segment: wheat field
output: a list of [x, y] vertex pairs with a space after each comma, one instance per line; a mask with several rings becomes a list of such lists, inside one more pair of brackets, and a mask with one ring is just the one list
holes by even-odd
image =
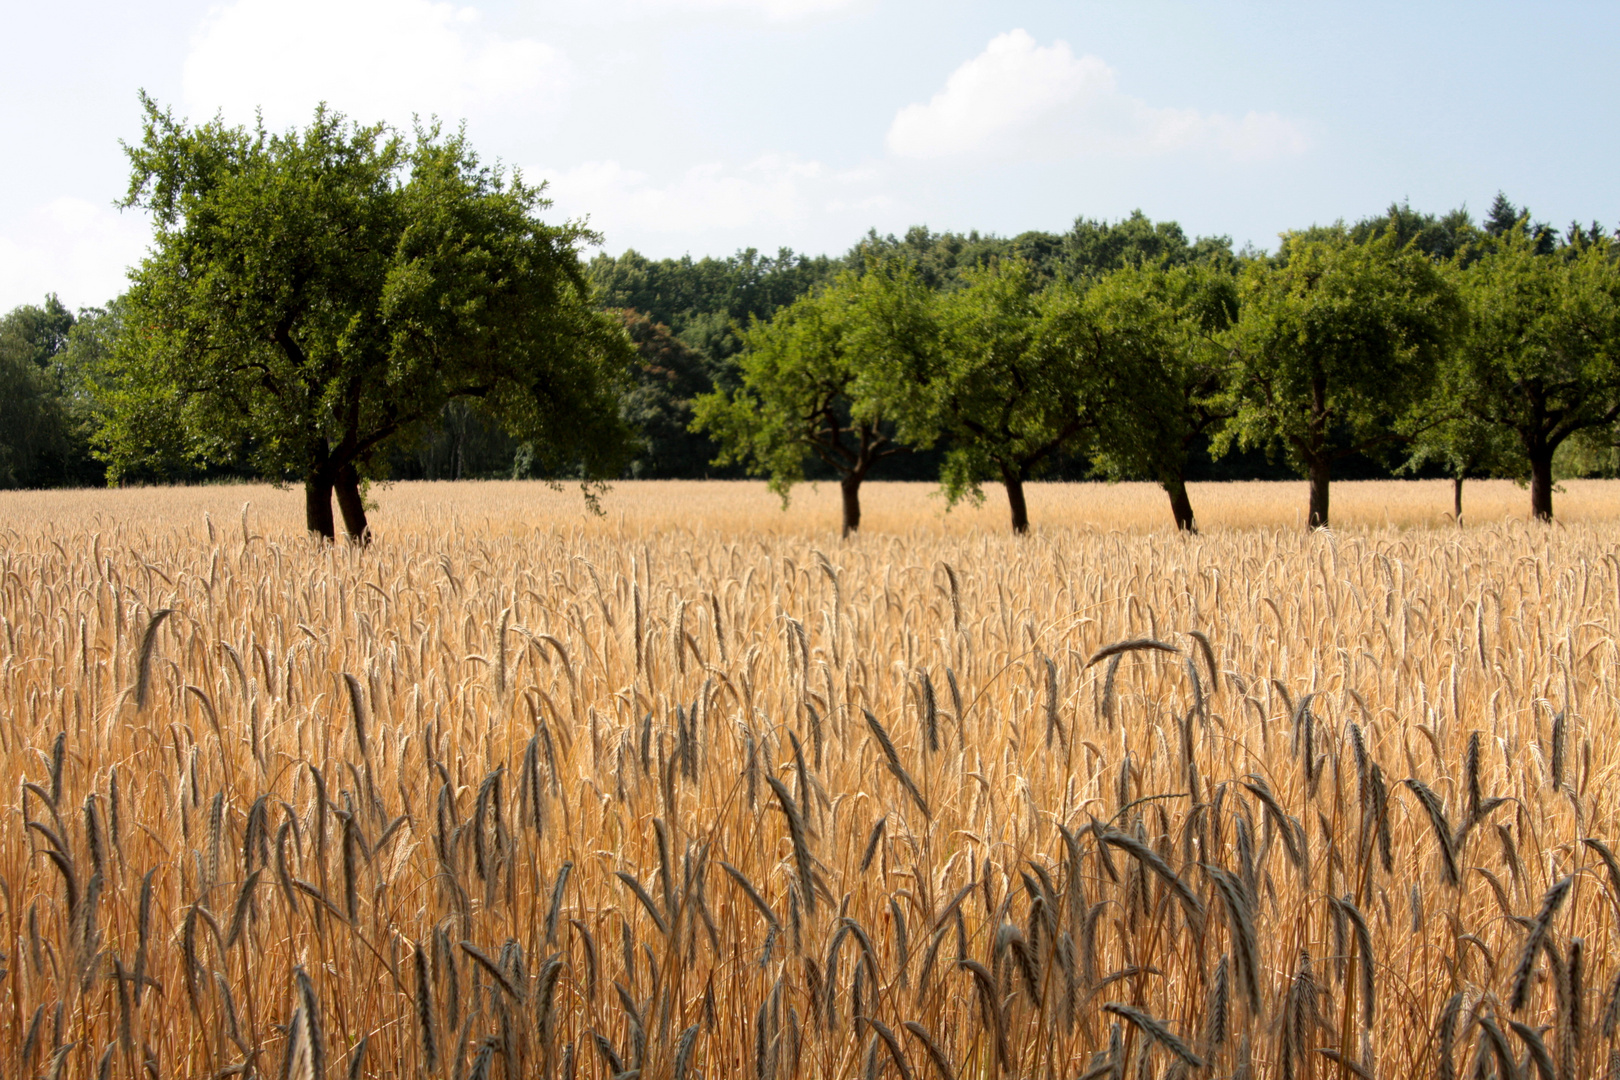
[[1194, 487], [1203, 535], [1175, 536], [1160, 492], [1136, 485], [1032, 488], [1033, 534], [1009, 536], [1000, 500], [947, 513], [922, 485], [869, 485], [865, 534], [838, 540], [835, 486], [801, 492], [788, 512], [758, 484], [619, 484], [593, 518], [574, 493], [525, 484], [397, 485], [375, 491], [377, 539], [368, 550], [322, 547], [301, 536], [299, 494], [241, 487], [0, 495], [0, 920], [0, 1060], [14, 1077], [562, 1077], [723, 1078], [1592, 1077], [1617, 1070], [1620, 795], [1620, 485], [1568, 484], [1552, 528], [1529, 523], [1513, 485], [1469, 484], [1468, 525], [1450, 524], [1448, 484], [1336, 485], [1333, 532], [1303, 532], [1303, 484]]

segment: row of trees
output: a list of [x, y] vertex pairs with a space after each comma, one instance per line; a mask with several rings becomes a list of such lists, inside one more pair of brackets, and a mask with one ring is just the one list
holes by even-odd
[[870, 475], [937, 475], [953, 502], [997, 481], [1007, 489], [1015, 530], [1028, 528], [1024, 483], [1043, 474], [1155, 479], [1166, 488], [1178, 526], [1195, 527], [1186, 482], [1214, 456], [1279, 459], [1311, 481], [1310, 523], [1326, 524], [1330, 478], [1347, 463], [1451, 474], [1528, 478], [1537, 515], [1550, 517], [1554, 458], [1576, 443], [1610, 457], [1619, 402], [1614, 246], [1597, 226], [1556, 234], [1499, 197], [1481, 228], [1461, 211], [1437, 218], [1396, 205], [1384, 217], [1288, 235], [1272, 256], [1135, 215], [1114, 224], [1080, 219], [1068, 233], [870, 235], [843, 257], [759, 256], [651, 261], [632, 253], [582, 262], [580, 248], [599, 239], [576, 224], [544, 225], [542, 190], [481, 163], [461, 135], [359, 126], [323, 109], [302, 132], [187, 124], [143, 97], [146, 119], [125, 203], [151, 211], [157, 232], [124, 297], [74, 316], [53, 299], [0, 318], [0, 486], [254, 475], [304, 484], [309, 528], [332, 537], [334, 497], [346, 532], [365, 537], [367, 480], [405, 475], [651, 476], [760, 473], [784, 496], [802, 479], [839, 478], [848, 530], [859, 526], [859, 486]]
[[1410, 468], [1439, 465], [1460, 484], [1466, 476], [1503, 475], [1528, 478], [1533, 514], [1551, 519], [1554, 457], [1569, 439], [1587, 435], [1591, 449], [1608, 449], [1620, 408], [1620, 276], [1616, 247], [1597, 229], [1572, 228], [1562, 243], [1499, 202], [1484, 231], [1454, 217], [1441, 224], [1394, 208], [1385, 221], [1287, 234], [1274, 256], [1233, 259], [1196, 251], [1076, 277], [1043, 275], [1033, 260], [1005, 257], [931, 285], [920, 261], [879, 247], [861, 271], [849, 270], [743, 334], [739, 384], [698, 399], [695, 425], [718, 438], [723, 456], [767, 477], [784, 499], [815, 459], [841, 478], [846, 533], [860, 526], [859, 486], [886, 457], [945, 444], [940, 482], [952, 502], [997, 481], [1006, 488], [1014, 531], [1029, 527], [1024, 485], [1066, 457], [1082, 456], [1103, 476], [1152, 478], [1164, 486], [1178, 527], [1195, 529], [1185, 476], [1193, 441], [1206, 438], [1216, 454], [1254, 448], [1282, 458], [1309, 482], [1309, 525], [1327, 525], [1334, 463], [1352, 455], [1383, 454]]

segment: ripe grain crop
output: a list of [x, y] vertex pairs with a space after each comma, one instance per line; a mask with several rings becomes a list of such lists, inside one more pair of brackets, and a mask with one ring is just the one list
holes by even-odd
[[1598, 509], [1551, 528], [1500, 516], [1475, 526], [1373, 519], [1312, 535], [1286, 524], [1181, 537], [1144, 519], [1108, 530], [1049, 520], [1020, 540], [987, 516], [938, 518], [915, 489], [879, 490], [866, 535], [840, 543], [832, 514], [818, 524], [703, 504], [705, 488], [622, 487], [597, 520], [531, 486], [385, 488], [371, 548], [321, 547], [298, 534], [294, 496], [237, 489], [7, 497], [0, 543], [0, 954], [0, 1057], [15, 1076], [565, 1077], [1102, 1077], [1597, 1076], [1613, 1070], [1620, 1014], [1620, 724], [1620, 554]]

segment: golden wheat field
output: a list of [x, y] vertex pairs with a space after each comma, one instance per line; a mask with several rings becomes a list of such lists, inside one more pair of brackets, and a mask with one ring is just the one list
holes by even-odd
[[14, 1077], [742, 1078], [1589, 1077], [1616, 1072], [1620, 920], [1620, 485], [1568, 484], [1553, 527], [1530, 524], [1519, 488], [1469, 483], [1468, 525], [1450, 524], [1448, 484], [1336, 484], [1333, 532], [1303, 532], [1304, 485], [1195, 486], [1202, 536], [1175, 536], [1160, 492], [1134, 485], [1032, 487], [1033, 534], [1011, 537], [999, 497], [948, 514], [923, 485], [867, 485], [865, 533], [838, 540], [835, 486], [799, 492], [789, 513], [758, 484], [622, 484], [589, 516], [576, 493], [529, 484], [397, 485], [378, 490], [371, 548], [321, 547], [300, 534], [302, 495], [261, 486], [0, 496], [0, 1063]]

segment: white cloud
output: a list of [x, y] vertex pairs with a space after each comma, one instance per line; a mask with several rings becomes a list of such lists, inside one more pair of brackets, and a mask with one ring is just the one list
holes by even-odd
[[1119, 91], [1114, 70], [1092, 54], [1076, 57], [1064, 40], [1041, 47], [1026, 31], [1016, 29], [993, 38], [984, 52], [958, 67], [929, 102], [909, 104], [897, 112], [887, 135], [888, 150], [901, 157], [930, 158], [980, 154], [1025, 158], [1048, 158], [1090, 155], [1138, 156], [1201, 148], [1235, 160], [1258, 160], [1303, 152], [1308, 142], [1299, 125], [1277, 114], [1250, 112], [1240, 119], [1189, 109], [1157, 107]]
[[238, 0], [212, 11], [194, 37], [183, 71], [184, 98], [195, 120], [222, 109], [233, 122], [251, 121], [254, 109], [261, 107], [272, 130], [305, 123], [320, 100], [362, 123], [383, 119], [402, 125], [414, 115], [437, 115], [452, 124], [472, 111], [554, 112], [566, 92], [570, 72], [566, 58], [554, 47], [528, 38], [506, 39], [485, 30], [476, 9], [420, 0]]
[[589, 215], [591, 227], [603, 233], [610, 248], [622, 247], [628, 238], [650, 235], [691, 235], [748, 228], [797, 231], [814, 219], [886, 205], [884, 197], [869, 190], [876, 178], [869, 172], [835, 172], [816, 162], [775, 154], [762, 156], [738, 169], [714, 162], [695, 166], [670, 179], [657, 179], [614, 160], [594, 161], [563, 171], [527, 170], [527, 176], [546, 178], [558, 212], [572, 216]]
[[863, 0], [628, 0], [627, 7], [660, 12], [690, 12], [762, 16], [769, 21], [778, 22], [794, 21], [829, 14], [855, 6]]
[[69, 308], [104, 304], [128, 287], [124, 268], [140, 260], [150, 239], [150, 225], [143, 212], [125, 211], [65, 196], [39, 206], [12, 220], [0, 234], [0, 312], [24, 303], [39, 303], [47, 293], [55, 292]]

